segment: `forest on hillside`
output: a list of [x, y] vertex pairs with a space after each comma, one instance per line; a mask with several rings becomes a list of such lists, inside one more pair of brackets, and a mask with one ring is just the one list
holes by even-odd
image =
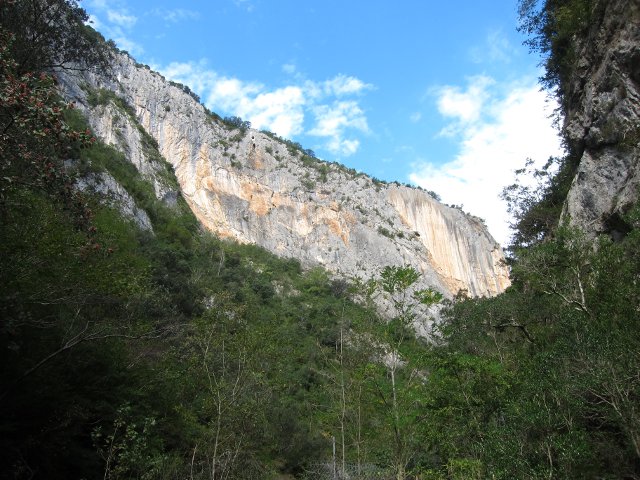
[[[376, 278], [340, 280], [320, 268], [303, 269], [296, 260], [279, 258], [258, 247], [220, 240], [203, 230], [181, 197], [173, 207], [155, 198], [153, 187], [119, 151], [95, 138], [85, 118], [59, 95], [55, 74], [66, 68], [107, 69], [114, 46], [85, 24], [88, 15], [74, 0], [12, 0], [0, 5], [0, 478], [13, 479], [460, 479], [640, 479], [640, 229], [640, 208], [631, 209], [624, 220], [628, 228], [623, 238], [594, 237], [558, 221], [579, 157], [570, 144], [566, 158], [550, 159], [549, 168], [537, 172], [538, 190], [512, 187], [504, 192], [511, 204], [516, 234], [509, 256], [513, 286], [497, 297], [443, 299], [436, 291], [414, 289], [419, 273], [402, 265], [383, 268]], [[571, 46], [602, 11], [598, 0], [520, 1], [524, 32], [546, 61], [545, 86], [562, 100], [575, 63]], [[77, 188], [78, 179], [109, 173], [149, 216], [153, 230], [143, 230], [97, 194]], [[440, 304], [442, 318], [431, 338], [416, 337], [413, 325], [431, 321], [420, 306]], [[396, 317], [383, 319], [374, 308], [377, 296], [385, 296], [395, 305]], [[166, 162], [166, 175], [177, 185], [171, 166]], [[163, 162], [152, 140], [148, 149]]]

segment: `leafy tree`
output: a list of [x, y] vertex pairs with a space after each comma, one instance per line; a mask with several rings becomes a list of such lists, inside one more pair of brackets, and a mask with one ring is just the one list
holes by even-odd
[[392, 447], [391, 451], [387, 454], [395, 476], [399, 480], [404, 479], [407, 473], [407, 467], [417, 462], [417, 454], [424, 448], [419, 443], [417, 432], [420, 422], [420, 406], [423, 401], [426, 385], [425, 378], [427, 365], [424, 348], [416, 347], [415, 327], [417, 323], [422, 323], [425, 319], [420, 317], [426, 313], [418, 308], [435, 305], [442, 300], [442, 295], [430, 289], [416, 290], [415, 285], [421, 275], [413, 268], [406, 266], [388, 266], [383, 269], [379, 279], [375, 283], [379, 294], [384, 293], [393, 306], [393, 317], [386, 323], [376, 329], [377, 336], [373, 337], [371, 344], [372, 352], [368, 370], [368, 382], [380, 404], [385, 418], [384, 423], [387, 427], [385, 437]]
[[[509, 212], [513, 219], [511, 226], [514, 232], [511, 248], [513, 254], [517, 250], [537, 243], [552, 235], [558, 224], [562, 208], [576, 170], [578, 161], [575, 155], [568, 155], [563, 158], [557, 158], [551, 157], [543, 167], [539, 169], [532, 168], [532, 161], [528, 160], [523, 168], [516, 170], [517, 177], [524, 176], [525, 182], [517, 182], [503, 189], [501, 196], [507, 203]], [[531, 178], [535, 181], [533, 185], [528, 184]]]
[[[62, 159], [79, 147], [88, 145], [92, 140], [90, 132], [73, 130], [64, 122], [64, 112], [70, 107], [59, 100], [54, 79], [48, 74], [30, 72], [21, 74], [12, 54], [12, 46], [15, 42], [11, 34], [0, 30], [0, 154], [2, 158], [0, 162], [0, 202], [6, 202], [9, 191], [15, 188], [28, 188], [46, 191], [51, 195], [65, 202], [68, 207], [78, 207], [79, 199], [72, 191], [70, 179], [67, 174]], [[80, 216], [87, 220], [87, 212], [79, 212]]]
[[237, 116], [233, 116], [229, 117], [224, 117], [223, 122], [232, 128], [237, 128], [243, 131], [251, 128], [251, 124], [249, 121], [245, 121], [241, 118]]
[[435, 348], [431, 380], [428, 437], [439, 439], [439, 452], [444, 463], [457, 458], [465, 458], [480, 462], [485, 475], [497, 478], [595, 478], [608, 475], [619, 478], [636, 473], [637, 424], [634, 403], [640, 393], [636, 376], [640, 347], [633, 310], [638, 305], [638, 296], [632, 280], [639, 270], [636, 260], [637, 231], [633, 230], [622, 243], [600, 238], [596, 249], [581, 231], [562, 227], [556, 230], [554, 237], [519, 251], [513, 268], [514, 282], [511, 288], [499, 297], [456, 302], [447, 310], [440, 330], [445, 343]]
[[22, 75], [28, 72], [54, 71], [58, 69], [81, 68], [99, 68], [103, 71], [107, 68], [110, 48], [115, 44], [111, 43], [107, 45], [103, 38], [86, 24], [89, 19], [88, 15], [75, 0], [6, 0], [0, 6], [0, 27], [4, 30], [12, 33], [11, 53], [16, 63], [17, 74]]
[[541, 80], [545, 87], [554, 91], [563, 108], [564, 114], [568, 100], [568, 84], [570, 76], [575, 70], [578, 59], [576, 53], [577, 38], [581, 37], [602, 11], [605, 2], [600, 2], [596, 0], [519, 0], [520, 30], [528, 36], [525, 42], [531, 50], [542, 55], [545, 73]]

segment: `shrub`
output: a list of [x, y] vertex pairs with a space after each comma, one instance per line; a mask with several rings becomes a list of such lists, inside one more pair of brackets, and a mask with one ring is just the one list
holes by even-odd
[[377, 230], [380, 234], [391, 239], [394, 238], [394, 234], [386, 228], [382, 226], [379, 226]]
[[233, 129], [247, 130], [247, 129], [251, 128], [251, 123], [248, 121], [244, 121], [241, 117], [237, 116], [231, 116], [229, 117], [224, 117], [222, 121], [227, 126]]

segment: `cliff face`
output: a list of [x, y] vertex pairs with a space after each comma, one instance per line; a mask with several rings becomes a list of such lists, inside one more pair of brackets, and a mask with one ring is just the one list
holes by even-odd
[[601, 233], [622, 234], [627, 229], [621, 217], [637, 199], [640, 182], [640, 5], [637, 1], [620, 0], [594, 2], [598, 15], [590, 27], [587, 36], [579, 41], [576, 51], [579, 64], [567, 88], [567, 109], [564, 127], [564, 132], [570, 146], [581, 156], [579, 166], [567, 198], [563, 213], [574, 224], [593, 234]]
[[[119, 55], [114, 59], [113, 72], [109, 77], [84, 73], [82, 77], [64, 77], [63, 81], [67, 94], [85, 111], [96, 134], [125, 153], [141, 172], [154, 182], [157, 197], [169, 201], [177, 194], [162, 179], [159, 168], [144, 153], [145, 134], [157, 141], [160, 152], [174, 168], [182, 194], [203, 226], [220, 236], [260, 245], [279, 255], [298, 258], [306, 265], [320, 264], [329, 270], [345, 276], [367, 278], [375, 276], [383, 266], [409, 264], [421, 272], [423, 285], [434, 287], [449, 297], [462, 289], [475, 296], [497, 294], [509, 286], [508, 271], [504, 264], [502, 251], [478, 219], [441, 204], [422, 191], [401, 186], [383, 184], [339, 165], [321, 162], [263, 133], [253, 130], [231, 130], [208, 112], [187, 93], [158, 74], [138, 65], [126, 55]], [[95, 98], [106, 91], [113, 92], [101, 97], [112, 100], [96, 102]]]

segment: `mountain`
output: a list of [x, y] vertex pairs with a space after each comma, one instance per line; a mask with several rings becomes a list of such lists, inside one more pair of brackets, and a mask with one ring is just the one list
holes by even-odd
[[[481, 220], [437, 201], [428, 192], [395, 183], [387, 184], [338, 164], [319, 160], [296, 144], [269, 133], [230, 125], [205, 108], [188, 88], [170, 81], [123, 53], [116, 53], [107, 74], [85, 73], [61, 76], [67, 94], [85, 113], [93, 130], [99, 138], [120, 150], [154, 184], [157, 197], [170, 203], [178, 193], [183, 196], [202, 225], [222, 238], [259, 245], [281, 256], [299, 259], [305, 266], [320, 265], [339, 276], [372, 278], [386, 265], [411, 265], [422, 274], [422, 285], [432, 287], [450, 297], [462, 290], [472, 296], [494, 296], [509, 286], [508, 270], [503, 261], [503, 252]], [[164, 183], [161, 165], [150, 154], [149, 141], [172, 166], [179, 181], [179, 192]]]

